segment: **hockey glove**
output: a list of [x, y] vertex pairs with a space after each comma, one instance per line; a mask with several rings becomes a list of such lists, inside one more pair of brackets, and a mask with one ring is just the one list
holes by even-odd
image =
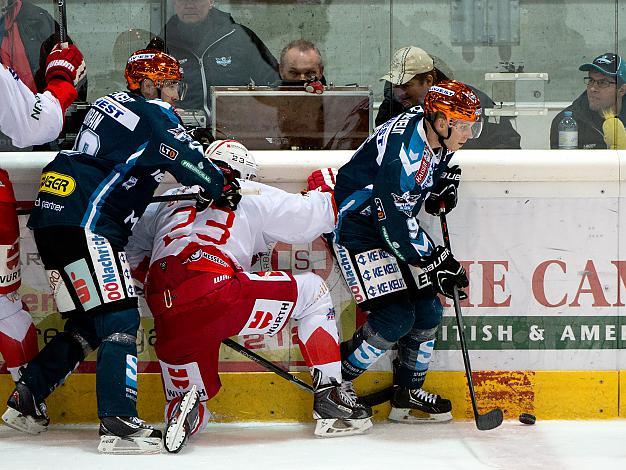
[[[428, 256], [423, 258], [419, 264], [437, 291], [446, 297], [453, 298], [453, 287], [462, 288], [468, 287], [469, 283], [465, 270], [453, 256], [449, 249], [442, 246], [437, 246], [433, 252]], [[468, 296], [461, 290], [458, 291], [460, 300], [464, 300]]]
[[204, 210], [213, 203], [213, 199], [210, 198], [206, 195], [205, 191], [201, 189], [197, 194], [196, 197], [196, 210], [199, 212]]
[[82, 54], [78, 48], [72, 44], [63, 44], [57, 43], [48, 56], [46, 62], [46, 70], [45, 77], [47, 83], [56, 78], [70, 82], [76, 87], [80, 81], [84, 79], [86, 75], [86, 65]]
[[227, 208], [235, 211], [242, 197], [240, 193], [241, 187], [239, 181], [236, 179], [235, 172], [229, 165], [224, 162], [218, 161], [213, 162], [219, 167], [223, 174], [225, 182], [223, 188], [222, 193], [219, 198], [214, 202], [217, 207]]
[[312, 172], [307, 179], [307, 191], [333, 192], [335, 186], [337, 169], [333, 168], [324, 168]]
[[461, 172], [461, 168], [457, 165], [453, 165], [445, 170], [436, 184], [432, 187], [429, 195], [425, 201], [424, 207], [427, 213], [437, 216], [441, 210], [441, 201], [445, 204], [444, 214], [450, 212], [457, 204], [458, 197], [457, 190], [460, 182]]
[[211, 143], [215, 141], [215, 139], [210, 129], [205, 127], [195, 127], [187, 132], [191, 135], [193, 139], [201, 144], [204, 150], [208, 148]]

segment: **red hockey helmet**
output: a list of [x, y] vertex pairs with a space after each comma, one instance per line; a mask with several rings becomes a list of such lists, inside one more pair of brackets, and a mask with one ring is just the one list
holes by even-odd
[[442, 112], [449, 119], [456, 119], [468, 121], [478, 121], [482, 114], [480, 101], [470, 87], [461, 82], [454, 80], [447, 80], [430, 87], [425, 99], [424, 108], [427, 113]]
[[443, 113], [448, 121], [449, 125], [461, 126], [468, 127], [471, 131], [471, 138], [477, 138], [480, 134], [482, 130], [482, 111], [480, 101], [476, 95], [470, 87], [463, 83], [455, 80], [447, 80], [439, 83], [437, 85], [431, 86], [425, 98], [424, 109], [427, 114], [439, 112]]
[[183, 78], [182, 70], [179, 62], [173, 56], [157, 50], [147, 49], [143, 49], [137, 51], [131, 55], [126, 64], [125, 73], [128, 89], [132, 91], [140, 89], [142, 80], [147, 79], [152, 80], [157, 88], [162, 88], [165, 81], [173, 81], [180, 82]]

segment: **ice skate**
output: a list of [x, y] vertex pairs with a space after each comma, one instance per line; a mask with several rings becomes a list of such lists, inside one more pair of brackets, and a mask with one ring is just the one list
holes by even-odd
[[17, 382], [14, 390], [7, 402], [7, 409], [1, 417], [7, 426], [26, 433], [35, 435], [47, 430], [49, 422], [45, 402], [37, 402], [33, 395], [26, 385], [22, 382]]
[[315, 390], [313, 416], [316, 421], [315, 435], [322, 437], [336, 437], [363, 433], [372, 427], [371, 417], [372, 413], [371, 408], [357, 403], [354, 397], [349, 394], [350, 389], [354, 393], [349, 382], [345, 385], [341, 385], [331, 378], [329, 383], [322, 384], [322, 373], [314, 368], [314, 386]]
[[185, 444], [191, 432], [198, 424], [200, 403], [196, 385], [193, 385], [191, 389], [179, 400], [174, 410], [172, 418], [168, 420], [164, 433], [164, 445], [166, 450], [171, 453], [176, 453], [180, 451]]
[[98, 448], [99, 452], [110, 454], [149, 454], [160, 453], [162, 449], [162, 433], [147, 424], [143, 421], [136, 417], [102, 417], [99, 432], [101, 439]]
[[406, 423], [439, 422], [445, 422], [452, 420], [450, 401], [435, 394], [429, 393], [422, 389], [409, 389], [397, 387], [391, 400], [391, 410], [389, 416], [390, 420]]

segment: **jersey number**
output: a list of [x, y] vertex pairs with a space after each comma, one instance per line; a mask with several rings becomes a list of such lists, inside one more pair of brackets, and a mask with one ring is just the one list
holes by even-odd
[[[230, 236], [230, 228], [232, 228], [235, 218], [235, 214], [232, 210], [228, 209], [212, 207], [212, 216], [220, 220], [207, 219], [204, 224], [212, 228], [210, 231], [214, 235], [207, 235], [200, 233], [194, 233], [198, 238], [216, 245], [221, 245], [225, 244]], [[186, 219], [172, 228], [169, 234], [164, 237], [165, 247], [175, 240], [188, 236], [187, 230], [179, 235], [175, 235], [177, 231], [183, 231], [183, 229], [194, 222], [196, 217], [197, 212], [195, 206], [187, 206], [176, 209], [173, 215], [175, 218], [180, 214]]]

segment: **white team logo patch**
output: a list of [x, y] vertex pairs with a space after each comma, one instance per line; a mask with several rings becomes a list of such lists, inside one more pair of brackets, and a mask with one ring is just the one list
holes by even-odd
[[294, 302], [266, 299], [257, 299], [253, 307], [245, 326], [238, 334], [239, 336], [251, 334], [266, 334], [271, 336], [280, 331], [289, 319], [294, 307]]
[[205, 386], [203, 382], [197, 362], [193, 362], [184, 364], [169, 364], [163, 361], [159, 361], [161, 367], [164, 386], [167, 400], [182, 396], [195, 385], [202, 401], [208, 400], [208, 395]]

